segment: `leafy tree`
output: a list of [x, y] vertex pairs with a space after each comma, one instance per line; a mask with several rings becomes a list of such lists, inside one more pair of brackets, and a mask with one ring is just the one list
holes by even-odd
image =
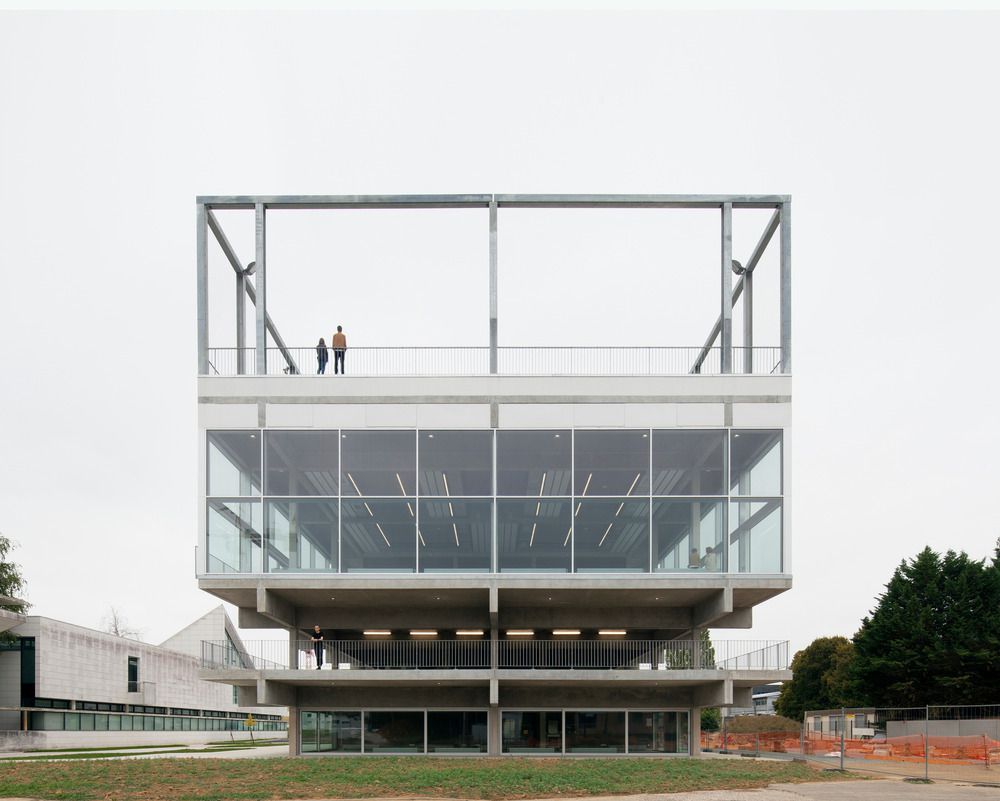
[[[16, 545], [0, 532], [0, 608], [21, 613], [29, 605], [22, 600], [26, 589], [26, 584], [19, 565], [9, 560], [9, 555]], [[6, 601], [2, 598], [11, 599]]]
[[719, 730], [721, 726], [721, 718], [720, 709], [716, 707], [705, 707], [701, 709], [701, 730], [710, 732]]
[[908, 562], [904, 560], [894, 572], [870, 617], [866, 617], [854, 638], [855, 659], [850, 672], [858, 697], [866, 705], [893, 706], [983, 703], [994, 699], [986, 696], [1000, 688], [1000, 558], [1000, 546], [995, 551], [991, 562], [971, 560], [966, 553], [948, 552], [942, 557], [928, 547]]
[[849, 693], [849, 668], [853, 658], [854, 647], [849, 640], [841, 636], [817, 638], [804, 649], [796, 653], [792, 661], [793, 680], [784, 684], [775, 705], [775, 711], [779, 715], [801, 721], [805, 711], [835, 708], [852, 705]]

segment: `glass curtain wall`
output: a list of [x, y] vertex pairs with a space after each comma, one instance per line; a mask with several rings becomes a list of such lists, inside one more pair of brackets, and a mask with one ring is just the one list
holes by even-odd
[[557, 573], [707, 572], [773, 573], [782, 571], [782, 438], [780, 430], [681, 429], [550, 430], [208, 431], [207, 499], [208, 571], [215, 573], [301, 572], [442, 573], [536, 572]]

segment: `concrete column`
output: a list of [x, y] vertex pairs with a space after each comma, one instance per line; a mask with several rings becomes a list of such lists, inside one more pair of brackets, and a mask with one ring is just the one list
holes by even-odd
[[701, 707], [692, 707], [689, 713], [689, 731], [690, 729], [689, 741], [690, 755], [693, 757], [700, 757], [702, 753], [700, 743], [701, 725], [700, 721]]
[[236, 335], [237, 357], [236, 362], [238, 375], [246, 375], [245, 352], [246, 342], [245, 319], [246, 279], [245, 273], [241, 271], [236, 273]]
[[791, 201], [784, 201], [781, 206], [780, 241], [780, 331], [781, 353], [781, 372], [790, 374], [792, 369], [791, 294]]
[[208, 325], [208, 298], [207, 251], [207, 211], [204, 204], [198, 203], [196, 207], [196, 249], [197, 271], [197, 331], [198, 375], [207, 375], [209, 371], [209, 364], [208, 351], [209, 346]]
[[732, 218], [732, 204], [728, 202], [722, 205], [721, 246], [721, 292], [720, 296], [721, 306], [720, 321], [721, 373], [725, 374], [732, 373]]
[[490, 704], [488, 714], [488, 754], [492, 756], [499, 756], [502, 752], [502, 725], [501, 716], [498, 704]]
[[267, 375], [266, 361], [267, 333], [267, 295], [265, 254], [266, 250], [265, 208], [263, 203], [255, 203], [255, 222], [256, 302], [256, 371], [256, 375]]
[[496, 200], [492, 200], [489, 205], [489, 287], [490, 319], [489, 323], [490, 351], [489, 357], [490, 365], [490, 374], [498, 374], [498, 300], [498, 283], [497, 279], [498, 263], [497, 208]]
[[743, 356], [743, 373], [748, 374], [753, 374], [753, 272], [749, 271], [744, 274], [743, 295]]
[[290, 705], [288, 719], [288, 730], [289, 756], [296, 756], [300, 755], [301, 749], [299, 719], [300, 716], [298, 708]]
[[288, 627], [287, 631], [289, 635], [289, 649], [288, 664], [290, 669], [299, 669], [298, 663], [299, 657], [298, 641], [302, 636], [296, 628]]

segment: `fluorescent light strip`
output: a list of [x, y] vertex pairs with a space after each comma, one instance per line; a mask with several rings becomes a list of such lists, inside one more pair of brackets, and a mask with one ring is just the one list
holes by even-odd
[[446, 474], [442, 472], [444, 486], [445, 488], [446, 496], [450, 496], [450, 493]]
[[533, 636], [535, 631], [531, 630], [507, 630], [506, 633], [507, 636]]
[[580, 496], [585, 496], [590, 483], [592, 478], [592, 472], [588, 476], [588, 477], [583, 490]]
[[398, 472], [395, 474], [401, 490], [401, 494], [405, 497], [406, 495], [405, 488]]
[[456, 633], [457, 636], [484, 636], [484, 631], [480, 629], [478, 630], [457, 630]]
[[415, 517], [415, 515], [412, 507], [410, 503], [411, 502], [407, 502], [407, 507], [411, 516], [411, 517]]
[[608, 629], [609, 630], [599, 630], [597, 634], [604, 636], [623, 636], [627, 634], [626, 630], [622, 630], [616, 629], [612, 630]]
[[619, 516], [624, 506], [624, 502], [622, 502], [618, 508], [618, 509], [615, 514], [616, 517]]
[[392, 546], [385, 534], [380, 524], [376, 521], [376, 526], [383, 538], [388, 548]]
[[451, 517], [454, 518], [454, 513], [451, 501], [448, 501], [448, 505], [449, 511]]
[[453, 529], [456, 547], [460, 547], [458, 531], [457, 530], [457, 524], [453, 522]]
[[610, 531], [613, 525], [613, 522], [609, 524], [609, 525], [606, 531], [598, 544], [598, 548], [602, 546]]
[[533, 546], [533, 543], [535, 536], [537, 528], [537, 521], [533, 525], [529, 542], [529, 548]]
[[568, 531], [565, 539], [562, 547], [566, 547], [570, 539], [572, 532], [572, 526], [571, 526]]
[[547, 472], [543, 472], [540, 488], [538, 494], [539, 496], [543, 495], [544, 491], [545, 481], [546, 483]]
[[349, 479], [354, 487], [358, 495], [361, 496], [362, 494], [358, 486], [350, 473], [348, 471], [347, 475]]
[[409, 634], [412, 636], [437, 636], [438, 632], [435, 630], [410, 630]]
[[539, 500], [536, 504], [536, 509], [535, 513], [536, 517], [539, 516], [540, 512], [540, 502]]
[[552, 633], [556, 636], [576, 636], [581, 634], [580, 630], [576, 629], [555, 629]]
[[366, 630], [362, 632], [366, 636], [391, 636], [391, 631], [387, 630]]
[[367, 502], [363, 502], [364, 505], [366, 509], [371, 517], [375, 517], [374, 516], [373, 512]]
[[417, 532], [418, 536], [418, 537], [422, 546], [426, 547], [426, 543], [423, 538], [421, 533], [418, 528]]
[[638, 482], [641, 476], [641, 472], [636, 474], [636, 476], [626, 495], [630, 495], [633, 490]]
[[579, 515], [580, 510], [582, 503], [583, 502], [578, 502], [574, 515], [574, 517]]

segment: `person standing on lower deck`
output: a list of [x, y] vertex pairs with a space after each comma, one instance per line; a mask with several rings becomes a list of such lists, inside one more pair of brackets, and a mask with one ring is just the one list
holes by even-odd
[[316, 660], [316, 669], [321, 669], [324, 659], [324, 639], [322, 630], [320, 626], [316, 624], [311, 635], [311, 640], [313, 645], [313, 649]]
[[331, 344], [334, 351], [334, 373], [345, 374], [344, 360], [347, 343], [346, 337], [343, 333], [342, 326], [338, 325], [336, 333], [333, 335]]
[[321, 337], [316, 347], [318, 367], [317, 374], [325, 374], [325, 370], [329, 359], [329, 352], [324, 339]]

